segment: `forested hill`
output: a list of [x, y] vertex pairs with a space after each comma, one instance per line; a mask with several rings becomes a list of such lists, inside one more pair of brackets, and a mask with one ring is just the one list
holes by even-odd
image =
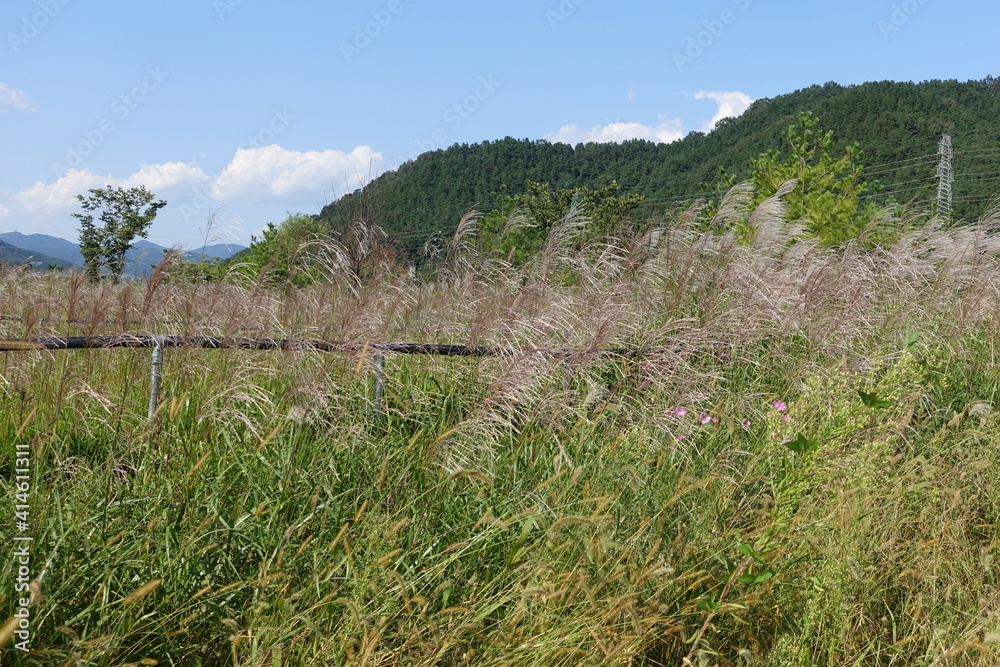
[[64, 260], [39, 253], [34, 253], [12, 245], [0, 240], [0, 264], [20, 265], [29, 264], [37, 268], [43, 269], [54, 267], [62, 269], [68, 268], [72, 265]]
[[873, 82], [849, 87], [828, 82], [771, 99], [759, 99], [738, 118], [725, 119], [708, 135], [697, 131], [670, 145], [637, 140], [616, 144], [587, 143], [575, 146], [509, 138], [477, 144], [458, 144], [422, 155], [375, 179], [364, 191], [357, 191], [323, 208], [321, 214], [335, 229], [359, 215], [375, 220], [400, 238], [419, 239], [436, 230], [449, 231], [470, 209], [489, 210], [494, 207], [491, 195], [505, 186], [510, 194], [522, 192], [529, 179], [561, 188], [603, 186], [616, 179], [623, 192], [644, 195], [643, 215], [698, 196], [704, 183], [718, 182], [721, 167], [740, 177], [746, 173], [749, 160], [768, 150], [788, 151], [780, 136], [796, 119], [800, 111], [812, 111], [819, 119], [822, 130], [833, 130], [836, 152], [857, 141], [865, 177], [882, 201], [890, 197], [903, 202], [914, 197], [929, 204], [935, 196], [938, 145], [944, 132], [953, 136], [954, 212], [959, 219], [976, 220], [1000, 188], [1000, 79], [987, 78], [981, 81], [931, 81], [920, 83]]

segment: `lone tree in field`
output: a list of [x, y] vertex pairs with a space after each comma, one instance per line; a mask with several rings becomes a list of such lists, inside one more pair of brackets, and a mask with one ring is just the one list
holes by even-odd
[[[114, 282], [118, 281], [125, 269], [125, 254], [132, 248], [136, 237], [144, 238], [157, 213], [167, 202], [162, 200], [154, 201], [155, 195], [142, 186], [127, 189], [110, 187], [89, 190], [91, 196], [76, 195], [85, 212], [72, 214], [80, 223], [80, 249], [85, 261], [85, 269], [91, 281], [97, 283], [100, 279], [102, 267], [108, 268]], [[98, 223], [94, 219], [94, 212], [98, 212]]]

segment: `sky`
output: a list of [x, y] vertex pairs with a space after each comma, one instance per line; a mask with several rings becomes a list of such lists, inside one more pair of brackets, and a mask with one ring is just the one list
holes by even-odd
[[972, 80], [1000, 74], [995, 30], [1000, 21], [1000, 4], [994, 0], [713, 0], [702, 2], [627, 0], [521, 0], [489, 1], [373, 0], [342, 1], [188, 0], [158, 1], [4, 0], [0, 23], [0, 232], [44, 233], [76, 241], [79, 196], [94, 188], [145, 186], [166, 202], [149, 231], [149, 240], [167, 246], [199, 247], [215, 238], [245, 244], [269, 222], [279, 223], [291, 213], [310, 213], [426, 151], [508, 137], [571, 143], [639, 138], [671, 143], [692, 131], [710, 131], [717, 119], [742, 113], [752, 101], [831, 81], [844, 85], [876, 81]]

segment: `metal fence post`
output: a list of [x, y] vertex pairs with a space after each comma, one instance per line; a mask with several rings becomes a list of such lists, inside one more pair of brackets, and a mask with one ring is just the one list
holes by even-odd
[[153, 348], [151, 366], [151, 375], [150, 390], [148, 408], [148, 419], [152, 420], [158, 405], [161, 380], [161, 373], [163, 350], [166, 338], [165, 336], [153, 336]]
[[384, 387], [385, 365], [385, 354], [381, 351], [377, 351], [374, 356], [374, 408], [376, 417], [381, 418], [384, 414]]

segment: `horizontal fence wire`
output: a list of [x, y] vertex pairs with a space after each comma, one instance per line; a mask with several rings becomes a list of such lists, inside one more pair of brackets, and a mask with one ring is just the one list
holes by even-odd
[[159, 345], [165, 348], [189, 348], [350, 352], [362, 352], [369, 351], [385, 353], [448, 356], [483, 357], [509, 357], [540, 356], [550, 358], [570, 358], [590, 355], [624, 357], [638, 357], [655, 351], [621, 347], [586, 349], [567, 349], [515, 348], [416, 343], [356, 342], [333, 342], [325, 340], [191, 336], [144, 336], [116, 335], [110, 336], [67, 337], [43, 337], [27, 339], [0, 340], [0, 352], [42, 350], [98, 349], [123, 348], [152, 348]]
[[28, 324], [74, 324], [87, 325], [93, 327], [100, 324], [110, 324], [124, 328], [130, 325], [139, 327], [160, 326], [193, 326], [201, 328], [213, 327], [220, 328], [227, 326], [235, 330], [260, 332], [271, 331], [277, 331], [277, 329], [261, 326], [240, 325], [236, 326], [227, 325], [217, 322], [201, 320], [179, 320], [139, 319], [132, 318], [120, 319], [97, 319], [52, 317], [26, 318], [12, 315], [0, 314], [0, 321], [21, 322]]
[[[95, 319], [50, 317], [28, 318], [0, 313], [0, 321], [21, 322], [32, 325], [55, 324], [79, 324], [94, 327], [101, 324], [115, 325], [123, 330], [130, 326], [147, 330], [151, 327], [191, 327], [201, 329], [231, 330], [249, 332], [259, 336], [274, 334], [278, 336], [318, 334], [323, 327], [311, 326], [284, 328], [262, 325], [235, 325], [207, 320], [167, 320], [147, 318], [143, 319], [128, 318], [124, 319]], [[431, 328], [389, 327], [386, 332], [401, 331], [435, 334], [436, 330]]]

